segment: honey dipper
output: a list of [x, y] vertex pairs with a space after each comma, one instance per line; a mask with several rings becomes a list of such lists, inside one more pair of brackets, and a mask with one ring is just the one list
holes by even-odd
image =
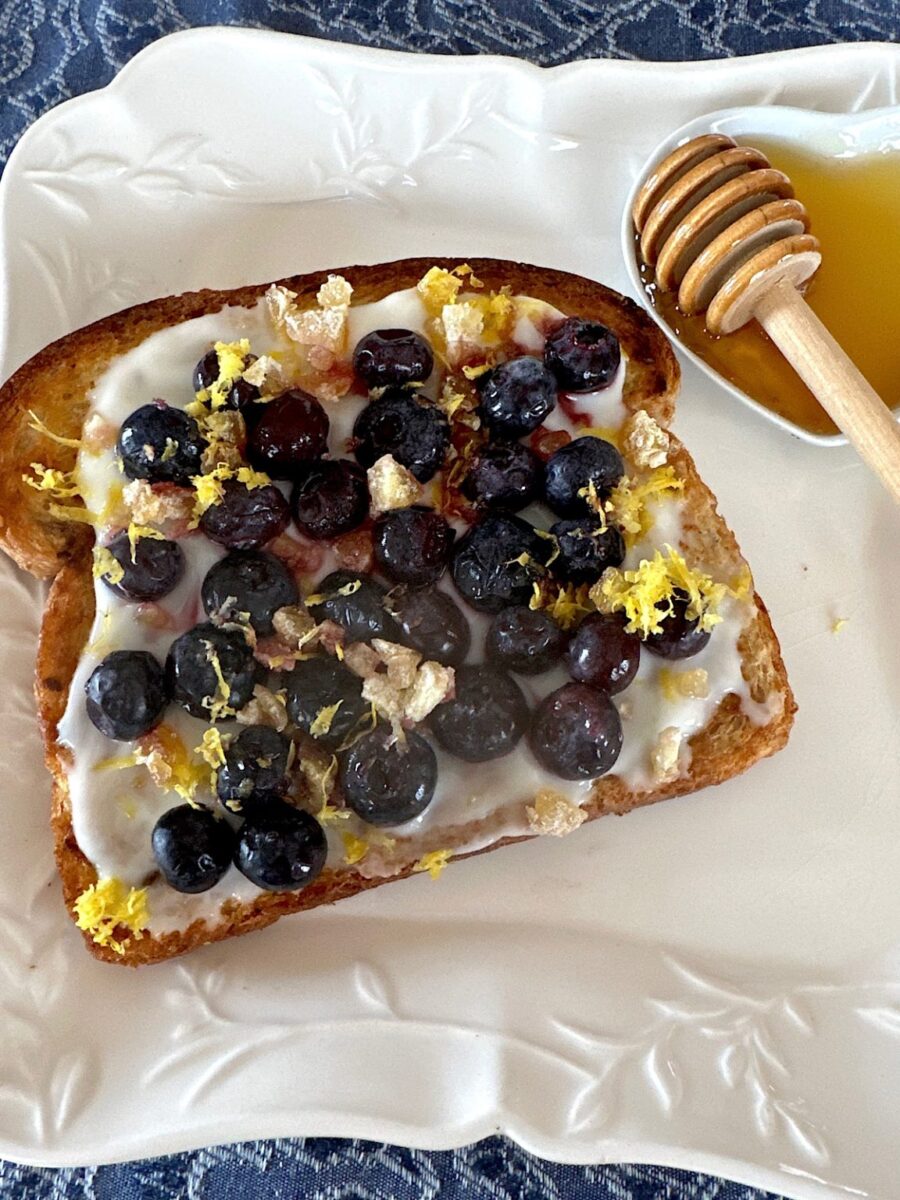
[[809, 218], [786, 175], [773, 168], [763, 154], [722, 134], [706, 134], [680, 145], [652, 170], [637, 194], [631, 211], [642, 258], [654, 270], [659, 288], [677, 293], [678, 306], [687, 314], [706, 312], [706, 326], [711, 334], [729, 334], [755, 318], [866, 462], [900, 504], [900, 429], [887, 407], [805, 301], [799, 290], [821, 265], [819, 242], [809, 231]]

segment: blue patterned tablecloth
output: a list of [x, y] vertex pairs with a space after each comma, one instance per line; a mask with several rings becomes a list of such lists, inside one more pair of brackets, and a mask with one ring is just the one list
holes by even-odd
[[[588, 56], [680, 60], [730, 56], [838, 41], [897, 40], [900, 30], [900, 4], [895, 0], [721, 0], [401, 0], [0, 0], [0, 169], [21, 132], [45, 110], [68, 97], [104, 85], [137, 51], [162, 34], [209, 23], [253, 26], [394, 49], [448, 53], [503, 53], [550, 65]], [[765, 1193], [714, 1178], [650, 1166], [565, 1167], [537, 1160], [503, 1138], [491, 1138], [458, 1151], [427, 1153], [359, 1141], [300, 1139], [247, 1143], [114, 1166], [48, 1170], [0, 1162], [0, 1196], [6, 1200], [270, 1200], [589, 1200], [762, 1200]]]

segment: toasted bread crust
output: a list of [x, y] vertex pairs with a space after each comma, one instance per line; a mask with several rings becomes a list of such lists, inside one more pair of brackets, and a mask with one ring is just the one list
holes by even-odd
[[[30, 408], [55, 432], [76, 438], [89, 405], [88, 390], [113, 358], [161, 328], [233, 305], [253, 305], [269, 284], [225, 292], [208, 291], [167, 298], [129, 309], [56, 342], [24, 365], [0, 391], [0, 410], [10, 422], [0, 440], [0, 544], [23, 566], [37, 575], [55, 575], [43, 622], [37, 663], [36, 692], [48, 766], [54, 779], [52, 820], [57, 860], [68, 910], [97, 874], [76, 844], [69, 808], [66, 749], [57, 742], [57, 726], [66, 706], [70, 683], [89, 633], [94, 611], [89, 530], [49, 519], [41, 497], [17, 481], [33, 458], [68, 470], [76, 453], [28, 430]], [[742, 710], [737, 695], [726, 696], [706, 728], [691, 739], [692, 763], [689, 774], [647, 791], [634, 792], [615, 776], [598, 779], [586, 808], [589, 819], [638, 807], [724, 781], [785, 745], [796, 708], [767, 610], [757, 595], [758, 613], [741, 637], [742, 671], [753, 699], [761, 703], [780, 693], [783, 709], [764, 725], [755, 725]], [[644, 407], [662, 426], [671, 423], [679, 369], [667, 341], [637, 305], [603, 286], [566, 273], [497, 260], [469, 260], [476, 274], [491, 289], [510, 284], [514, 291], [545, 299], [565, 312], [598, 319], [618, 333], [629, 359], [623, 400], [632, 411]], [[300, 892], [262, 893], [250, 903], [233, 903], [214, 927], [198, 920], [184, 930], [130, 941], [123, 956], [84, 937], [89, 950], [100, 959], [132, 965], [161, 961], [208, 943], [262, 928], [286, 914], [316, 907], [410, 875], [410, 866], [388, 877], [366, 878], [353, 869], [327, 870]], [[701, 480], [687, 451], [673, 436], [669, 459], [685, 482], [684, 547], [690, 558], [734, 575], [744, 563], [735, 538], [718, 513], [714, 496]], [[365, 303], [416, 283], [436, 260], [420, 259], [338, 270], [354, 284], [354, 303]], [[502, 825], [502, 809], [492, 821], [437, 831], [433, 848], [461, 846], [460, 858], [526, 838], [502, 837], [477, 851], [463, 849], [474, 834], [490, 838], [492, 824]], [[311, 301], [323, 279], [323, 272], [279, 281]]]

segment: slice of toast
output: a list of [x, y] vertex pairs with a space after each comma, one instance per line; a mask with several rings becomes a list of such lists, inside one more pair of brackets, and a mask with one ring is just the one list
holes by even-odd
[[[254, 306], [270, 284], [227, 291], [205, 291], [161, 299], [116, 314], [54, 342], [21, 367], [0, 391], [0, 544], [24, 570], [52, 580], [37, 656], [36, 692], [48, 766], [53, 776], [52, 827], [66, 906], [71, 912], [76, 901], [97, 879], [97, 872], [77, 845], [70, 814], [68, 780], [72, 755], [57, 737], [71, 682], [90, 634], [95, 609], [91, 553], [94, 533], [89, 525], [53, 516], [44, 495], [23, 483], [33, 461], [62, 470], [72, 469], [93, 386], [113, 360], [159, 330], [232, 306]], [[744, 691], [758, 710], [750, 715], [737, 692], [725, 694], [706, 725], [689, 739], [690, 765], [679, 774], [635, 790], [613, 773], [596, 780], [583, 807], [588, 819], [630, 809], [727, 780], [785, 745], [796, 709], [775, 635], [764, 604], [751, 588], [747, 602], [752, 608], [737, 643]], [[352, 865], [327, 866], [314, 882], [295, 892], [261, 892], [251, 900], [225, 900], [215, 921], [194, 920], [183, 928], [128, 939], [117, 949], [84, 936], [89, 949], [101, 959], [134, 965], [163, 960], [206, 943], [264, 927], [285, 914], [311, 908], [411, 874], [426, 854], [441, 848], [460, 858], [522, 838], [506, 836], [508, 811], [499, 797], [497, 810], [483, 821], [434, 829], [416, 849], [417, 862], [407, 861], [386, 875], [368, 873]], [[472, 271], [487, 287], [546, 300], [564, 313], [600, 321], [617, 335], [627, 361], [622, 399], [628, 412], [645, 411], [665, 430], [671, 423], [680, 372], [667, 340], [638, 305], [601, 285], [567, 273], [499, 260], [471, 260]], [[688, 564], [699, 564], [718, 580], [735, 579], [746, 567], [736, 540], [717, 511], [715, 498], [700, 478], [688, 453], [671, 432], [668, 461], [683, 484], [680, 550]], [[353, 305], [375, 301], [416, 284], [433, 265], [451, 269], [456, 263], [417, 259], [342, 269], [338, 272], [353, 285]], [[313, 306], [324, 272], [279, 281], [297, 295], [298, 307]]]

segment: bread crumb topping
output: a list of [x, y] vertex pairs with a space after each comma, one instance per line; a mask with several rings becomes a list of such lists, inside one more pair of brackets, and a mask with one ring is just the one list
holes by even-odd
[[140, 526], [165, 526], [170, 523], [178, 525], [189, 522], [192, 516], [195, 496], [190, 489], [169, 485], [152, 486], [146, 480], [136, 479], [126, 484], [122, 491], [122, 501], [131, 513], [132, 522]]
[[397, 461], [389, 454], [384, 454], [367, 471], [367, 479], [370, 495], [372, 516], [377, 516], [390, 510], [408, 507], [416, 503], [422, 496], [422, 486], [411, 472]]
[[347, 328], [347, 315], [352, 293], [352, 286], [340, 276], [330, 275], [317, 293], [318, 308], [301, 308], [296, 304], [297, 293], [278, 285], [272, 285], [264, 295], [271, 320], [277, 329], [282, 330], [291, 341], [304, 348], [309, 366], [315, 371], [327, 372], [346, 348]]
[[284, 696], [260, 684], [255, 684], [253, 691], [253, 695], [249, 702], [236, 714], [236, 720], [242, 725], [267, 725], [281, 732], [287, 728], [288, 719]]
[[682, 698], [695, 699], [703, 699], [709, 695], [709, 681], [708, 672], [702, 668], [696, 668], [683, 671], [675, 671], [663, 666], [659, 672], [659, 679], [660, 687], [665, 698], [671, 701], [677, 701]]
[[525, 806], [529, 829], [535, 834], [562, 837], [572, 832], [587, 820], [587, 813], [580, 807], [574, 804], [563, 795], [547, 787], [537, 792], [532, 806]]
[[670, 441], [668, 433], [644, 410], [640, 409], [627, 419], [623, 430], [622, 449], [638, 467], [657, 468], [666, 463]]
[[671, 782], [679, 776], [681, 772], [680, 760], [683, 738], [683, 731], [677, 726], [668, 726], [660, 732], [650, 752], [650, 758], [654, 779], [659, 783]]
[[[397, 731], [422, 721], [441, 703], [452, 697], [455, 680], [455, 669], [433, 661], [423, 662], [420, 653], [405, 646], [377, 638], [372, 640], [372, 648], [379, 661], [379, 669], [371, 670], [371, 659], [365, 658], [362, 694]], [[363, 656], [356, 652], [353, 657], [358, 666], [363, 666]]]

